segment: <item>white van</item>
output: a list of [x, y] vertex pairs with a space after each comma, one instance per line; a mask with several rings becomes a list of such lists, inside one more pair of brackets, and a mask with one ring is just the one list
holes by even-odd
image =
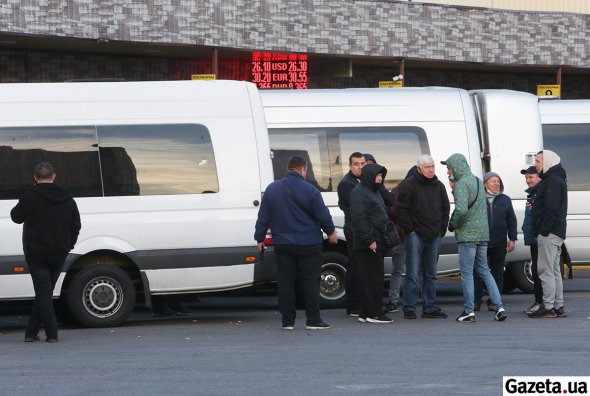
[[567, 233], [565, 243], [572, 264], [590, 264], [590, 178], [589, 174], [590, 164], [588, 157], [590, 153], [590, 100], [545, 100], [540, 102], [540, 109], [544, 143], [543, 147], [557, 153], [560, 157], [567, 174], [568, 198]]
[[252, 83], [234, 81], [127, 82], [24, 84], [0, 84], [0, 242], [0, 300], [32, 299], [34, 292], [22, 250], [22, 226], [11, 223], [10, 212], [18, 198], [31, 185], [34, 164], [43, 161], [51, 162], [56, 170], [57, 182], [73, 194], [81, 213], [82, 227], [78, 242], [69, 256], [54, 293], [78, 322], [87, 326], [113, 326], [122, 322], [131, 314], [137, 295], [144, 295], [149, 306], [149, 295], [226, 290], [275, 280], [276, 273], [271, 256], [261, 264], [253, 232], [262, 192], [273, 179], [268, 137], [260, 95]]
[[[520, 225], [524, 216], [526, 186], [520, 170], [534, 163], [534, 154], [543, 147], [537, 97], [527, 93], [499, 90], [486, 90], [471, 92], [454, 88], [404, 88], [400, 89], [337, 89], [293, 91], [285, 90], [261, 91], [273, 156], [274, 178], [281, 178], [286, 170], [286, 160], [293, 155], [302, 156], [309, 161], [308, 178], [322, 193], [324, 200], [329, 207], [337, 227], [343, 228], [343, 214], [338, 207], [337, 184], [348, 171], [348, 156], [355, 151], [373, 154], [379, 163], [388, 169], [386, 186], [389, 190], [401, 181], [420, 155], [429, 154], [436, 160], [436, 176], [446, 185], [450, 201], [453, 202], [445, 167], [438, 163], [456, 152], [465, 155], [474, 174], [480, 177], [489, 170], [499, 173], [505, 185], [505, 193], [511, 197]], [[345, 240], [335, 247], [325, 244], [325, 261], [321, 284], [322, 302], [340, 305], [345, 295], [344, 282], [346, 271]], [[509, 263], [506, 283], [529, 290], [530, 283], [526, 275], [530, 251], [523, 245], [521, 237], [516, 250], [507, 256]], [[439, 274], [453, 274], [459, 272], [456, 241], [450, 233], [441, 242], [441, 255], [438, 266]], [[386, 259], [386, 273], [390, 273], [391, 259]]]

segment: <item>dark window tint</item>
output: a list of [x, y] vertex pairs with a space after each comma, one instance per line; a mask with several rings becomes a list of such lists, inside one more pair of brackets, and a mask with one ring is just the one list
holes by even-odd
[[571, 191], [586, 191], [590, 190], [590, 177], [588, 177], [588, 153], [590, 153], [590, 124], [553, 124], [551, 125], [543, 125], [543, 130], [544, 148], [554, 151], [560, 156], [562, 166], [566, 169], [568, 189]]
[[99, 160], [95, 128], [86, 126], [65, 126], [63, 127], [39, 127], [5, 128], [0, 129], [0, 199], [16, 199], [33, 184], [33, 171], [36, 164], [43, 161], [50, 162], [54, 167], [57, 176], [56, 182], [76, 197], [102, 196]]
[[133, 125], [99, 126], [98, 131], [105, 196], [190, 194], [218, 192], [218, 182], [214, 155], [209, 131], [203, 125], [187, 124], [167, 124], [165, 125]]
[[348, 159], [351, 153], [356, 151], [372, 154], [380, 164], [387, 167], [386, 186], [389, 190], [401, 181], [420, 155], [430, 153], [425, 133], [421, 128], [413, 127], [356, 127], [344, 128], [282, 128], [270, 129], [270, 142], [273, 155], [273, 165], [275, 179], [281, 178], [286, 171], [288, 157], [299, 155], [309, 162], [307, 179], [321, 191], [335, 191], [339, 181], [348, 171]]

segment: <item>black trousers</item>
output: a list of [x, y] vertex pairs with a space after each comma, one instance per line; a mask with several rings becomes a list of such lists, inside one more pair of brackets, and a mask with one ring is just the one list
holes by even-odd
[[[507, 252], [505, 246], [497, 246], [493, 247], [488, 247], [487, 254], [488, 266], [500, 293], [502, 293], [504, 280], [505, 260]], [[474, 273], [475, 303], [481, 303], [484, 292], [484, 283], [475, 270]]]
[[383, 315], [383, 300], [384, 278], [384, 252], [378, 249], [374, 253], [371, 249], [354, 250], [355, 260], [358, 265], [359, 273], [360, 308], [359, 313], [359, 317], [363, 318], [370, 317], [377, 317]]
[[530, 248], [532, 263], [531, 267], [534, 286], [535, 302], [542, 304], [543, 302], [543, 293], [542, 284], [538, 274], [537, 262], [538, 256], [538, 248], [536, 244], [530, 246]]
[[275, 247], [275, 251], [277, 258], [277, 268], [278, 290], [279, 310], [282, 315], [283, 324], [294, 324], [296, 316], [296, 305], [297, 283], [301, 286], [306, 311], [307, 325], [312, 325], [321, 322], [319, 306], [320, 283], [321, 269], [323, 262], [321, 247], [286, 247]]
[[360, 306], [359, 285], [359, 270], [355, 259], [354, 250], [352, 249], [353, 243], [353, 232], [351, 227], [344, 225], [344, 233], [347, 244], [348, 266], [345, 284], [346, 298], [346, 307], [348, 311], [354, 310], [358, 310]]
[[38, 260], [29, 260], [27, 263], [32, 279], [35, 292], [35, 297], [31, 314], [30, 314], [25, 332], [25, 337], [34, 337], [38, 335], [41, 325], [43, 325], [45, 332], [47, 338], [58, 338], [58, 324], [53, 305], [53, 290], [62, 270], [65, 258], [60, 259]]

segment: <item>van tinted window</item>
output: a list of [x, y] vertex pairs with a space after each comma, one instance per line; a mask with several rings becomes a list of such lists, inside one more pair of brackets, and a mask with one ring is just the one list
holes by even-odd
[[80, 197], [102, 196], [102, 190], [100, 172], [100, 165], [95, 128], [88, 126], [67, 126], [63, 127], [42, 127], [0, 128], [0, 199], [16, 199], [33, 184], [33, 172], [36, 164], [45, 161], [50, 162], [54, 167], [56, 174], [56, 183], [62, 186], [75, 196]]
[[568, 189], [570, 191], [586, 191], [590, 190], [590, 179], [588, 176], [588, 153], [590, 153], [590, 124], [554, 124], [550, 125], [546, 124], [543, 127], [544, 148], [551, 150], [560, 155], [562, 166], [566, 169]]
[[0, 128], [0, 199], [18, 199], [22, 193], [32, 185], [34, 165], [45, 160], [53, 164], [57, 175], [56, 182], [76, 197], [92, 197], [107, 196], [186, 194], [213, 193], [219, 191], [215, 160], [209, 132], [204, 126], [193, 124], [167, 124], [169, 125], [81, 126], [14, 128]]
[[283, 177], [286, 171], [288, 158], [292, 156], [300, 156], [308, 161], [308, 168], [307, 179], [321, 191], [335, 191], [340, 180], [348, 171], [348, 159], [351, 153], [356, 151], [372, 154], [380, 164], [387, 168], [386, 186], [389, 190], [399, 183], [405, 176], [408, 170], [415, 164], [418, 156], [430, 153], [424, 130], [414, 127], [337, 127], [333, 128], [273, 128], [269, 129], [275, 180]]
[[98, 127], [98, 132], [105, 196], [190, 194], [219, 192], [214, 154], [209, 133], [203, 125], [189, 124], [167, 124], [165, 125], [119, 125]]

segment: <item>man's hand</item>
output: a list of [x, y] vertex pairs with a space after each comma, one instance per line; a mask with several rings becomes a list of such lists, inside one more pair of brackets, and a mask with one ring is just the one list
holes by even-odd
[[511, 240], [510, 239], [507, 243], [507, 247], [506, 248], [507, 252], [512, 252], [515, 248], [515, 242]]
[[378, 243], [374, 242], [369, 245], [369, 249], [373, 251], [374, 252], [376, 252], [377, 244]]
[[261, 251], [263, 251], [265, 248], [264, 242], [259, 242], [258, 245], [258, 249]]
[[333, 233], [328, 236], [329, 243], [336, 244], [337, 244], [338, 240], [338, 235], [336, 229]]

